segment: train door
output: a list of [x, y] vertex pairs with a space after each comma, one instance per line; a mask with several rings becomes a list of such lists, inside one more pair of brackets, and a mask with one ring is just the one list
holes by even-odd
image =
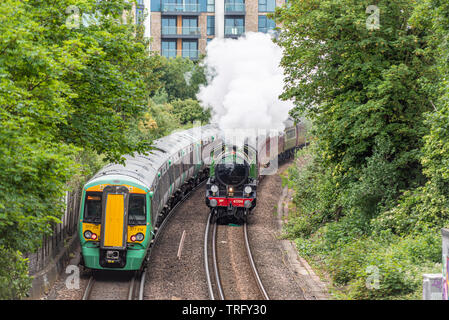
[[100, 265], [103, 267], [124, 267], [126, 263], [126, 246], [127, 240], [128, 218], [129, 194], [128, 188], [121, 186], [106, 186], [103, 190], [103, 203], [101, 225], [100, 254]]

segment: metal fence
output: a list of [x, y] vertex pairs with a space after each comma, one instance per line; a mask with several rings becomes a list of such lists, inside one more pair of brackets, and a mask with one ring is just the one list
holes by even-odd
[[80, 200], [81, 196], [81, 191], [79, 188], [75, 191], [71, 192], [67, 192], [65, 197], [66, 209], [64, 214], [61, 219], [62, 222], [54, 225], [52, 236], [44, 236], [41, 248], [39, 248], [37, 252], [25, 255], [25, 257], [29, 259], [29, 274], [34, 274], [43, 269], [61, 252], [64, 247], [73, 236], [76, 236], [78, 225]]

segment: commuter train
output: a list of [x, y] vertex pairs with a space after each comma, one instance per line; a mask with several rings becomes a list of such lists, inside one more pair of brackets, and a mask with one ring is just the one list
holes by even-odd
[[209, 173], [210, 175], [206, 185], [206, 203], [212, 212], [211, 221], [224, 224], [230, 223], [241, 224], [246, 222], [248, 216], [257, 205], [257, 189], [259, 182], [264, 175], [273, 174], [277, 169], [276, 164], [294, 156], [295, 151], [306, 143], [306, 126], [302, 121], [295, 125], [291, 118], [284, 122], [285, 127], [284, 131], [273, 135], [265, 135], [257, 136], [253, 141], [247, 140], [239, 146], [235, 144], [221, 143], [217, 140], [210, 153], [211, 162]]
[[218, 136], [218, 128], [212, 124], [175, 133], [155, 141], [152, 149], [148, 155], [136, 154], [125, 157], [125, 165], [111, 164], [104, 167], [83, 187], [80, 212], [79, 234], [82, 258], [81, 265], [90, 269], [140, 270], [143, 264], [158, 228], [172, 207], [197, 185], [208, 177], [208, 167], [202, 156], [202, 151]]

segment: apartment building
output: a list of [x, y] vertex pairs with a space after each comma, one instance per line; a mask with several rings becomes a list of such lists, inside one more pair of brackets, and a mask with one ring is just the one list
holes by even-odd
[[286, 0], [138, 0], [136, 10], [137, 16], [143, 12], [144, 8], [147, 8], [147, 17], [144, 22], [147, 36], [152, 36], [151, 50], [159, 52], [162, 56], [171, 57], [180, 56], [193, 59], [198, 59], [199, 55], [205, 53], [207, 43], [216, 37], [223, 38], [236, 38], [247, 32], [267, 32], [275, 27], [274, 22], [267, 18], [267, 14], [274, 11], [275, 7], [283, 4]]

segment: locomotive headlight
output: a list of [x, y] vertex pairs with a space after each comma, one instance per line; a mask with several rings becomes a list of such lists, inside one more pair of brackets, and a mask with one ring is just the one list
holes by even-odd
[[210, 206], [212, 207], [216, 207], [218, 203], [216, 199], [211, 199], [209, 203]]
[[89, 239], [91, 239], [92, 235], [92, 232], [88, 230], [86, 231], [85, 231], [83, 235], [84, 235], [84, 238]]
[[135, 235], [136, 239], [136, 241], [143, 241], [144, 237], [144, 234], [143, 233], [139, 233]]
[[250, 200], [245, 200], [244, 205], [245, 208], [251, 208], [252, 204]]
[[214, 193], [218, 192], [219, 189], [217, 185], [212, 185], [211, 187], [211, 191]]
[[247, 186], [244, 188], [244, 192], [247, 194], [249, 194], [253, 191], [252, 190], [251, 186]]
[[132, 242], [139, 241], [143, 241], [144, 238], [144, 234], [142, 233], [137, 233], [136, 235], [132, 235], [130, 238], [130, 239]]

